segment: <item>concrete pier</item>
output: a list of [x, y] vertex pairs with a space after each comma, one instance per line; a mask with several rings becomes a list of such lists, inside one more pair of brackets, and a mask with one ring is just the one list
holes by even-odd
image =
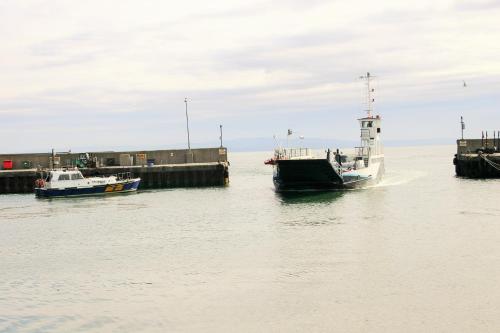
[[500, 139], [463, 139], [461, 140], [457, 140], [457, 152], [453, 161], [455, 167], [456, 175], [461, 177], [476, 178], [500, 178]]
[[[178, 150], [167, 150], [131, 152], [105, 152], [89, 153], [91, 160], [92, 167], [80, 167], [83, 176], [107, 176], [121, 173], [130, 172], [132, 176], [141, 178], [140, 189], [188, 187], [223, 186], [229, 182], [229, 174], [227, 158], [227, 150], [223, 148], [210, 148], [206, 149]], [[0, 155], [0, 162], [7, 160], [13, 162], [13, 170], [0, 170], [0, 194], [15, 193], [29, 193], [33, 192], [35, 180], [41, 177], [40, 169], [47, 168], [51, 162], [51, 154], [16, 154], [14, 155]], [[55, 160], [59, 157], [59, 166], [74, 166], [79, 163], [79, 159], [83, 154], [76, 154], [58, 154]], [[106, 162], [114, 164], [122, 157], [122, 164], [133, 164], [131, 165], [106, 165]], [[187, 153], [194, 163], [184, 163]], [[23, 166], [38, 166], [24, 169]], [[128, 159], [123, 159], [123, 155], [128, 155]]]

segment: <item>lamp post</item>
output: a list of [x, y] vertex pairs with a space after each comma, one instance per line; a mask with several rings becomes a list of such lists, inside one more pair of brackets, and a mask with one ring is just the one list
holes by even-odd
[[463, 135], [465, 127], [465, 124], [463, 120], [463, 118], [461, 115], [461, 138], [463, 141], [464, 136], [463, 138]]
[[290, 148], [288, 147], [289, 145], [289, 138], [292, 134], [293, 133], [291, 129], [288, 129], [287, 134], [287, 148]]
[[185, 105], [186, 123], [187, 132], [188, 144], [188, 148], [190, 151], [190, 143], [189, 126], [188, 109], [188, 102], [186, 97], [185, 99]]
[[220, 125], [220, 145], [221, 149], [223, 147], [222, 134], [222, 127], [224, 126]]

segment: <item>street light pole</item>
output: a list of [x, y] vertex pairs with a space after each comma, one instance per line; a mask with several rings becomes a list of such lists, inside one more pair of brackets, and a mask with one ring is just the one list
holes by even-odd
[[464, 131], [465, 127], [465, 124], [463, 120], [463, 118], [461, 115], [461, 135], [462, 141], [464, 137], [463, 136]]
[[221, 149], [223, 147], [222, 134], [222, 125], [220, 125], [220, 145]]
[[190, 141], [189, 126], [188, 109], [188, 102], [186, 97], [185, 99], [185, 105], [186, 123], [187, 130], [188, 146], [189, 151], [190, 149]]

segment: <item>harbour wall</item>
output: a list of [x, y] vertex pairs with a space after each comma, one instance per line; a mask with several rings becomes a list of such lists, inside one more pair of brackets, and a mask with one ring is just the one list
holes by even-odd
[[[89, 158], [95, 161], [96, 167], [115, 166], [147, 165], [148, 161], [153, 161], [152, 164], [165, 165], [175, 164], [194, 163], [227, 162], [227, 150], [224, 146], [217, 148], [180, 149], [174, 150], [151, 150], [131, 151], [113, 152], [115, 151], [75, 153], [57, 152], [55, 162], [58, 162], [59, 166], [75, 166], [77, 162], [85, 158]], [[51, 153], [45, 153], [17, 154], [0, 154], [0, 163], [7, 161], [12, 161], [12, 169], [49, 168], [51, 161]], [[5, 169], [2, 163], [0, 169]]]
[[454, 158], [453, 162], [455, 166], [456, 175], [460, 177], [475, 178], [500, 178], [500, 139], [464, 139], [462, 140], [457, 140], [457, 153]]
[[[178, 150], [135, 151], [129, 152], [99, 152], [89, 153], [97, 162], [97, 166], [79, 168], [84, 176], [108, 176], [120, 173], [130, 173], [132, 177], [141, 177], [141, 183], [139, 189], [146, 189], [188, 187], [222, 186], [229, 182], [229, 164], [227, 160], [227, 148], [208, 148], [204, 149]], [[14, 167], [10, 170], [0, 170], [0, 194], [21, 193], [33, 193], [35, 180], [42, 176], [41, 169], [49, 167], [51, 160], [51, 154], [0, 154], [0, 161], [11, 160]], [[72, 153], [70, 154], [57, 154], [60, 159], [60, 166], [72, 166], [83, 154]], [[126, 163], [134, 165], [106, 165], [106, 161], [120, 159], [120, 155], [130, 155], [130, 159]], [[38, 168], [23, 168], [28, 160]]]
[[458, 139], [457, 142], [457, 154], [476, 153], [478, 149], [481, 150], [489, 149], [493, 149], [496, 147], [497, 151], [500, 147], [500, 139]]

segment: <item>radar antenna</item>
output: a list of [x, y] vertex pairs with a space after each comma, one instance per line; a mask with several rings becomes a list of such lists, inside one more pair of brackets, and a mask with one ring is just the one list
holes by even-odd
[[367, 105], [366, 107], [367, 117], [371, 118], [372, 116], [373, 108], [373, 104], [375, 100], [373, 97], [373, 94], [375, 90], [371, 86], [371, 81], [374, 76], [373, 76], [368, 72], [367, 71], [366, 75], [360, 76], [360, 79], [362, 79], [366, 80], [367, 92], [366, 99]]

